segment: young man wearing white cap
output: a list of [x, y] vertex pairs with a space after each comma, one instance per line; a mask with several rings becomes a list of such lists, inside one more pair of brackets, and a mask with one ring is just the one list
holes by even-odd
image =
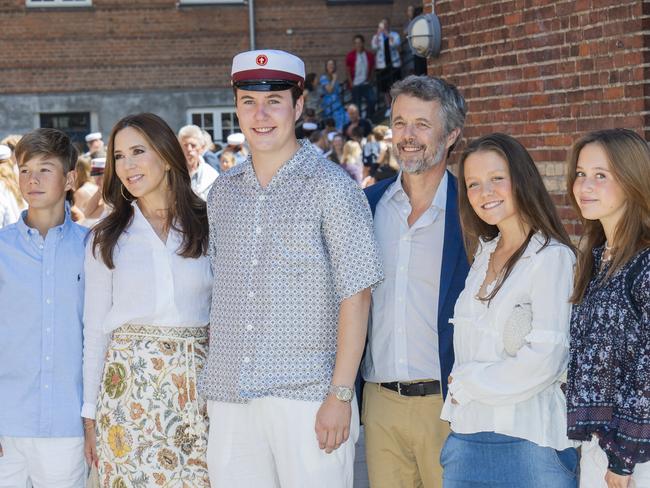
[[86, 135], [85, 140], [88, 147], [88, 151], [83, 156], [89, 156], [93, 153], [97, 152], [104, 151], [104, 143], [102, 139], [102, 134], [99, 132], [94, 132]]
[[304, 64], [299, 58], [279, 50], [243, 52], [233, 59], [232, 78], [240, 126], [251, 149], [251, 157], [225, 173], [215, 182], [208, 198], [210, 245], [214, 277], [210, 354], [198, 388], [207, 399], [211, 422], [208, 452], [208, 467], [213, 488], [353, 487], [354, 444], [358, 435], [358, 412], [352, 389], [364, 345], [371, 287], [382, 279], [383, 275], [374, 238], [369, 208], [362, 192], [341, 169], [320, 157], [308, 142], [296, 140], [293, 129], [303, 107]]

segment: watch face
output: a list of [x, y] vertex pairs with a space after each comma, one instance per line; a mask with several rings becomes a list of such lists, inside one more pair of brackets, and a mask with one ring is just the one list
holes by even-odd
[[353, 390], [348, 388], [340, 388], [337, 393], [337, 395], [336, 395], [339, 400], [348, 402], [351, 401], [353, 394]]

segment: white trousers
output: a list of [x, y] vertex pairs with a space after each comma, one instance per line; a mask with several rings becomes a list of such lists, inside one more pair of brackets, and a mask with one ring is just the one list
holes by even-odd
[[[582, 443], [581, 452], [580, 475], [580, 488], [607, 488], [605, 477], [607, 470], [608, 462], [606, 453], [602, 450], [598, 444], [598, 440], [594, 437], [591, 441]], [[635, 465], [629, 488], [650, 488], [650, 462]]]
[[355, 446], [359, 433], [359, 419], [356, 399], [351, 404], [352, 414], [349, 439], [336, 450], [329, 454], [319, 448], [315, 430], [316, 414], [322, 403], [268, 397], [253, 400], [246, 404], [239, 404], [208, 401], [208, 414], [210, 418], [210, 426], [207, 456], [208, 469], [212, 488], [353, 488]]
[[0, 444], [4, 453], [0, 460], [0, 488], [26, 488], [29, 479], [34, 488], [85, 488], [85, 479], [86, 469], [84, 455], [84, 437], [56, 438], [28, 438], [0, 436]]

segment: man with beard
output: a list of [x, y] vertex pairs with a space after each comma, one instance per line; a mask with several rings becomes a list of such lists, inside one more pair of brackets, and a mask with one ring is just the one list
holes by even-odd
[[424, 76], [410, 76], [393, 85], [391, 119], [394, 149], [400, 168], [399, 174], [368, 188], [366, 192], [374, 217], [374, 227], [385, 270], [385, 279], [373, 292], [368, 344], [362, 370], [365, 381], [362, 418], [365, 428], [366, 452], [370, 483], [373, 488], [407, 486], [441, 487], [440, 451], [449, 431], [448, 424], [439, 419], [449, 373], [453, 365], [452, 327], [448, 322], [468, 271], [468, 262], [464, 251], [457, 205], [457, 180], [446, 168], [447, 158], [460, 139], [466, 112], [465, 102], [457, 88], [441, 79]]

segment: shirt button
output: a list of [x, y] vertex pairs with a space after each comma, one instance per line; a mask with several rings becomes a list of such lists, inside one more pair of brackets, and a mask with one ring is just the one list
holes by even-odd
[[48, 268], [48, 270], [46, 270], [46, 274], [48, 277], [51, 273], [51, 272]]
[[47, 298], [49, 299], [46, 299], [46, 304], [51, 304], [51, 299]]
[[43, 249], [44, 247], [43, 243], [42, 245], [41, 243], [38, 247], [40, 248], [38, 249]]
[[50, 356], [46, 356], [45, 359], [47, 361], [51, 360], [50, 359]]
[[405, 359], [404, 358], [400, 358], [399, 361], [400, 365], [401, 364], [405, 363]]
[[252, 291], [248, 292], [248, 296], [249, 298], [253, 298], [255, 294], [253, 293], [255, 292]]
[[262, 201], [266, 200], [266, 195], [261, 195], [258, 197], [260, 201]]
[[255, 229], [256, 234], [260, 234], [262, 232], [262, 228], [259, 226], [258, 225]]
[[48, 327], [47, 329], [46, 327], [46, 332], [48, 332], [49, 333], [51, 329]]
[[243, 360], [244, 363], [250, 363], [250, 358], [248, 357], [244, 357]]
[[400, 266], [399, 269], [400, 271], [404, 271], [405, 269], [405, 267], [404, 266]]
[[258, 261], [257, 259], [253, 259], [252, 262], [251, 262], [253, 266], [257, 266], [258, 265]]
[[44, 384], [44, 388], [47, 389], [49, 388], [49, 385], [46, 384], [45, 386]]
[[249, 331], [252, 331], [253, 330], [253, 326], [251, 324], [247, 324], [249, 325], [246, 325], [246, 329]]

